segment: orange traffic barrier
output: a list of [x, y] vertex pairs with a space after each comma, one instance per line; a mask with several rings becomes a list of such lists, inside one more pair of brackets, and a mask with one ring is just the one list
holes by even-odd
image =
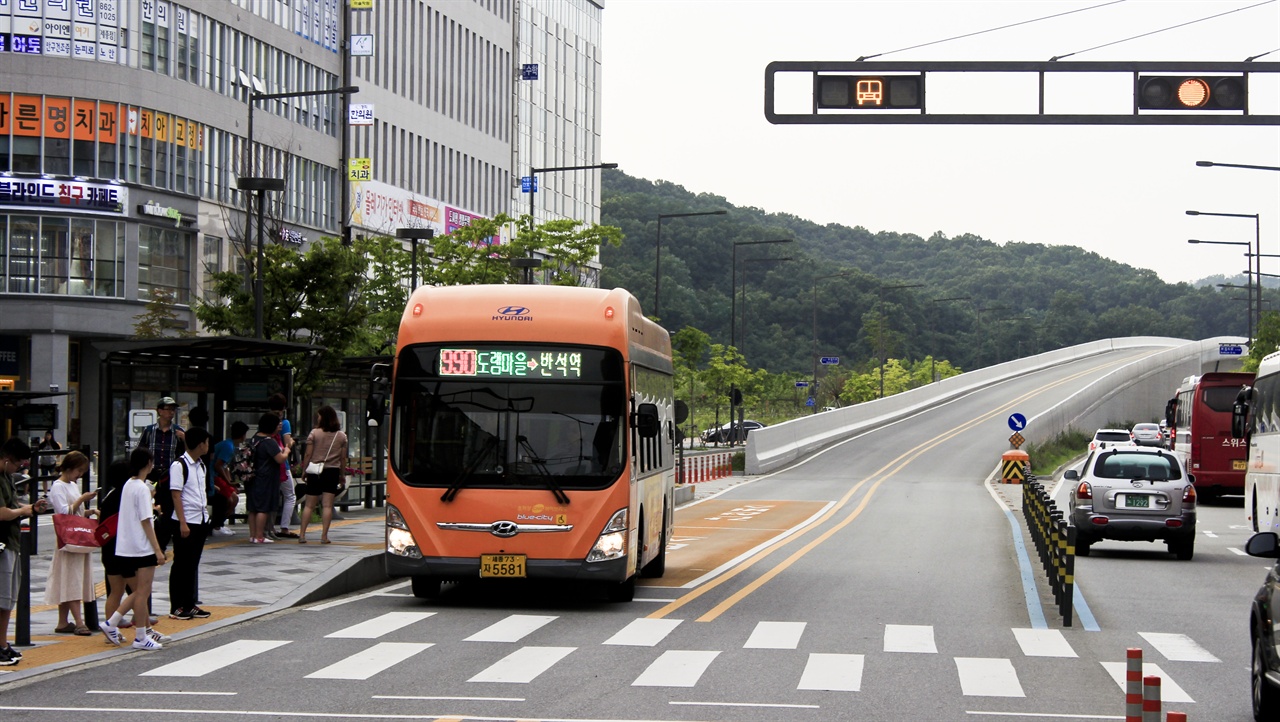
[[1002, 483], [1009, 484], [1020, 484], [1025, 483], [1030, 466], [1029, 456], [1026, 452], [1018, 450], [1009, 450], [1002, 455]]

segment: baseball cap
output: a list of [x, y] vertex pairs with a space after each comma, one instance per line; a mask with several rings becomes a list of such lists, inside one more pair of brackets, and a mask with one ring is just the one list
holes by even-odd
[[157, 404], [156, 408], [158, 409], [171, 406], [176, 407], [179, 405], [174, 398], [169, 396], [165, 396], [161, 397]]

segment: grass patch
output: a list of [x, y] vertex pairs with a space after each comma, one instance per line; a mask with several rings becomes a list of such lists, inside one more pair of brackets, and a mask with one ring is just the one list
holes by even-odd
[[1034, 473], [1047, 475], [1067, 461], [1077, 456], [1088, 447], [1092, 434], [1087, 434], [1073, 428], [1070, 428], [1042, 444], [1029, 443], [1024, 449], [1029, 455], [1031, 467]]

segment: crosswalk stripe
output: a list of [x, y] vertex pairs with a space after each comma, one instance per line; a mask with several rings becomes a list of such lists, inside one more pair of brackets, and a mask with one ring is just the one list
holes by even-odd
[[703, 651], [671, 650], [665, 652], [656, 660], [633, 682], [631, 686], [682, 687], [692, 687], [696, 685], [701, 676], [720, 652], [716, 651]]
[[928, 625], [904, 625], [886, 624], [884, 631], [884, 651], [889, 652], [920, 653], [938, 653], [934, 639], [933, 627]]
[[406, 660], [432, 646], [432, 643], [407, 643], [383, 642], [305, 676], [310, 679], [365, 680]]
[[327, 638], [375, 639], [435, 615], [435, 612], [390, 612], [377, 617], [326, 635]]
[[[1157, 665], [1152, 663], [1143, 663], [1142, 676], [1161, 676], [1161, 698], [1164, 703], [1195, 703], [1193, 699]], [[1100, 662], [1122, 691], [1126, 688], [1126, 678], [1127, 666], [1126, 662]]]
[[576, 647], [535, 647], [531, 646], [522, 648], [513, 652], [470, 679], [470, 682], [520, 683], [529, 683], [552, 666], [577, 649]]
[[1026, 697], [1011, 661], [1004, 658], [967, 658], [957, 657], [955, 660], [963, 694], [967, 696], [1011, 697]]
[[238, 640], [207, 651], [196, 654], [143, 673], [139, 676], [168, 677], [200, 677], [210, 673], [290, 643], [282, 640]]
[[1138, 634], [1170, 661], [1221, 662], [1218, 658], [1186, 635], [1175, 633], [1151, 633], [1141, 632]]
[[612, 645], [635, 646], [654, 646], [660, 642], [683, 621], [676, 619], [659, 619], [637, 618], [602, 644]]
[[1016, 628], [1012, 630], [1024, 655], [1035, 657], [1050, 657], [1073, 658], [1079, 657], [1059, 629], [1042, 629]]
[[798, 690], [842, 691], [860, 691], [861, 682], [864, 665], [864, 656], [859, 654], [835, 654], [811, 653], [798, 686]]
[[770, 649], [796, 649], [806, 626], [805, 622], [779, 622], [761, 621], [756, 626], [743, 648]]
[[555, 616], [513, 614], [498, 622], [468, 637], [465, 641], [502, 642], [516, 642], [559, 617]]

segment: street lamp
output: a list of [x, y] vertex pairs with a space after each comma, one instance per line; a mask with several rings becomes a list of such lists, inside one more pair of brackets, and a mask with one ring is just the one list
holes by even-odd
[[523, 278], [522, 283], [527, 284], [532, 284], [532, 269], [539, 267], [542, 263], [541, 259], [530, 257], [517, 257], [509, 259], [511, 264], [515, 268], [523, 269]]
[[[540, 168], [530, 166], [529, 203], [530, 231], [534, 226], [535, 200], [537, 189], [537, 174], [542, 173], [597, 169], [611, 169], [619, 167], [617, 163], [601, 163], [601, 164], [549, 167]], [[532, 272], [531, 267], [525, 265], [524, 284], [532, 284]], [[532, 259], [532, 250], [529, 255]]]
[[1208, 161], [1196, 161], [1196, 166], [1201, 167], [1223, 167], [1272, 171], [1280, 171], [1280, 167], [1272, 166], [1253, 165], [1245, 164], [1237, 164]]
[[812, 360], [813, 364], [812, 385], [810, 393], [814, 400], [814, 414], [818, 413], [817, 396], [817, 384], [818, 354], [817, 295], [818, 283], [825, 279], [851, 276], [853, 271], [822, 275], [814, 278], [813, 283], [813, 339]]
[[[267, 191], [283, 191], [285, 187], [284, 179], [265, 177], [239, 177], [236, 184], [240, 190], [256, 192], [257, 198], [256, 239], [256, 258], [254, 288], [255, 310], [255, 339], [264, 340], [264, 237], [265, 195]], [[252, 216], [253, 211], [251, 202], [250, 215]]]
[[[744, 267], [744, 274], [742, 286], [742, 299], [741, 326], [743, 330], [743, 344], [745, 349], [746, 339], [746, 318], [747, 314], [746, 309], [746, 287], [747, 281], [746, 270]], [[771, 262], [786, 262], [794, 259], [790, 257], [771, 258], [752, 258], [744, 259], [744, 264], [752, 263]]]
[[[1246, 313], [1248, 338], [1253, 339], [1254, 303], [1254, 283], [1252, 254], [1246, 251], [1245, 256], [1250, 259], [1249, 264], [1250, 268], [1245, 272], [1247, 284], [1243, 289], [1247, 291], [1248, 308]], [[1210, 241], [1195, 239], [1188, 239], [1188, 244], [1232, 245], [1250, 247], [1252, 243], [1248, 242]], [[1242, 288], [1236, 286], [1233, 288]]]
[[410, 295], [416, 290], [418, 278], [418, 242], [422, 240], [429, 241], [434, 238], [434, 228], [405, 227], [396, 229], [396, 237], [403, 240], [411, 240], [412, 273], [411, 278]]
[[[737, 289], [736, 268], [736, 254], [738, 246], [768, 244], [791, 243], [793, 239], [775, 239], [773, 240], [751, 241], [740, 241], [732, 242], [731, 263], [731, 315], [730, 320], [731, 342], [730, 346], [736, 350]], [[735, 405], [736, 385], [731, 385], [730, 394], [730, 424], [732, 429]]]
[[[1223, 213], [1219, 212], [1207, 212], [1191, 210], [1187, 210], [1185, 214], [1193, 216], [1209, 216], [1239, 218], [1252, 218], [1255, 222], [1255, 233], [1254, 246], [1250, 266], [1258, 276], [1256, 298], [1261, 300], [1261, 281], [1260, 214]], [[1261, 323], [1261, 304], [1257, 303], [1251, 311], [1254, 313], [1250, 328], [1259, 328]], [[1250, 332], [1249, 339], [1253, 341], [1253, 334]]]
[[[884, 378], [883, 374], [884, 370], [886, 352], [883, 341], [884, 323], [885, 325], [884, 316], [881, 314], [878, 319], [878, 334], [879, 338], [878, 343], [880, 354], [879, 377], [879, 398], [884, 398]], [[879, 290], [880, 298], [880, 304], [883, 305], [884, 295], [884, 291], [917, 288], [924, 287], [925, 284], [900, 284], [902, 285], [884, 286], [880, 286]]]
[[658, 214], [655, 265], [655, 290], [652, 316], [660, 317], [659, 309], [661, 268], [660, 263], [662, 221], [667, 218], [724, 215], [728, 213], [724, 209], [712, 211], [663, 214]]

